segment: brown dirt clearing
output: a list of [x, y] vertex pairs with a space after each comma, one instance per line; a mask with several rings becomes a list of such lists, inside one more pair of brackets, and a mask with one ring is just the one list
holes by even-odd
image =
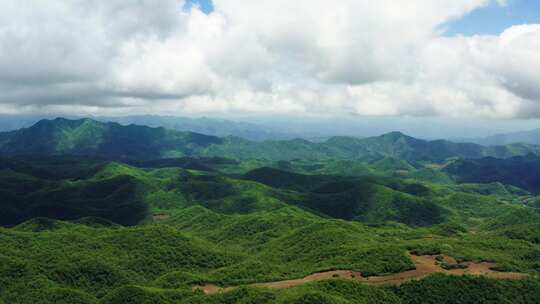
[[168, 220], [170, 217], [170, 215], [166, 214], [156, 214], [152, 216], [153, 221], [161, 221]]
[[[300, 279], [287, 280], [281, 281], [251, 284], [248, 286], [276, 289], [282, 289], [296, 286], [311, 282], [337, 278], [353, 280], [370, 285], [387, 285], [385, 284], [398, 285], [413, 280], [422, 279], [432, 274], [441, 273], [460, 276], [463, 275], [475, 275], [498, 279], [522, 279], [529, 275], [522, 273], [502, 272], [491, 270], [498, 265], [486, 262], [478, 263], [469, 262], [463, 263], [468, 268], [460, 269], [454, 269], [448, 270], [441, 267], [436, 259], [437, 256], [410, 256], [416, 269], [388, 275], [378, 276], [364, 277], [361, 273], [348, 270], [341, 270], [322, 272], [313, 274]], [[237, 287], [227, 287], [225, 288], [210, 284], [192, 286], [194, 290], [200, 289], [206, 294], [215, 294], [229, 291]], [[444, 262], [450, 264], [456, 264], [456, 260], [452, 257], [444, 256]]]

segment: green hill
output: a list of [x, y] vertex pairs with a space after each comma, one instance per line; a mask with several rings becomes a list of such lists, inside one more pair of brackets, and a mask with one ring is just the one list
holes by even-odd
[[406, 161], [402, 159], [391, 157], [383, 157], [383, 158], [374, 162], [370, 164], [372, 169], [373, 169], [377, 172], [393, 173], [394, 174], [401, 172], [406, 173], [416, 170], [413, 166]]
[[363, 139], [344, 137], [335, 137], [321, 143], [316, 143], [301, 139], [278, 141], [255, 142], [234, 137], [221, 138], [188, 132], [183, 132], [132, 125], [125, 126], [115, 123], [102, 123], [90, 119], [72, 120], [58, 118], [54, 120], [43, 120], [31, 127], [7, 133], [0, 133], [0, 155], [92, 155], [118, 160], [149, 160], [189, 156], [206, 156], [239, 159], [293, 160], [298, 159], [311, 160], [334, 159], [357, 159], [391, 157], [411, 161], [425, 161], [442, 162], [451, 157], [478, 158], [487, 156], [500, 157], [508, 157], [540, 152], [540, 148], [536, 146], [520, 145], [485, 147], [474, 144], [454, 143], [442, 140], [428, 141], [413, 138], [398, 132], [393, 132], [380, 136]]
[[[390, 180], [370, 178], [351, 178], [336, 176], [324, 176], [296, 174], [269, 168], [261, 168], [247, 173], [244, 177], [273, 187], [298, 191], [300, 193], [291, 195], [281, 194], [283, 200], [335, 218], [350, 220], [356, 219], [368, 223], [383, 223], [387, 221], [395, 221], [407, 224], [420, 226], [437, 224], [445, 220], [446, 211], [424, 198], [413, 195], [414, 189], [409, 185]], [[410, 189], [412, 193], [406, 193]]]
[[125, 225], [135, 225], [144, 219], [148, 214], [148, 206], [140, 198], [137, 192], [141, 184], [135, 179], [128, 176], [117, 176], [110, 178], [98, 180], [87, 179], [74, 181], [66, 180], [52, 181], [18, 173], [14, 171], [3, 170], [0, 179], [0, 199], [2, 203], [2, 212], [0, 216], [0, 225], [9, 226], [37, 217], [47, 217], [59, 219], [76, 219], [89, 216], [101, 217]]
[[[31, 127], [8, 133], [7, 137], [0, 148], [0, 153], [7, 155], [61, 155], [65, 154], [80, 155], [92, 155], [116, 159], [155, 159], [198, 154], [200, 150], [212, 144], [218, 144], [223, 141], [219, 138], [195, 133], [172, 131], [161, 128], [152, 128], [134, 125], [124, 126], [114, 123], [102, 123], [90, 119], [72, 120], [58, 118], [54, 120], [43, 120]], [[2, 134], [5, 139], [7, 134]]]
[[0, 178], [0, 199], [4, 202], [0, 225], [11, 226], [36, 217], [46, 217], [63, 220], [73, 220], [84, 217], [100, 217], [124, 225], [135, 225], [147, 219], [151, 208], [169, 209], [199, 205], [224, 213], [246, 213], [270, 210], [288, 205], [298, 206], [321, 215], [342, 219], [363, 221], [369, 223], [383, 223], [387, 221], [396, 221], [411, 225], [425, 226], [440, 223], [445, 220], [446, 211], [429, 201], [417, 185], [381, 178], [297, 174], [270, 168], [261, 168], [251, 171], [240, 177], [231, 177], [211, 171], [196, 171], [176, 168], [142, 169], [122, 164], [89, 158], [80, 158], [80, 164], [76, 166], [74, 157], [66, 157], [63, 163], [60, 156], [49, 160], [17, 157], [3, 159], [1, 163], [5, 167]]
[[499, 182], [505, 184], [516, 186], [534, 193], [540, 193], [540, 175], [537, 173], [540, 172], [540, 157], [533, 155], [529, 155], [521, 157], [516, 157], [505, 159], [485, 158], [474, 160], [460, 160], [453, 163], [444, 170], [455, 176], [459, 182], [488, 183]]

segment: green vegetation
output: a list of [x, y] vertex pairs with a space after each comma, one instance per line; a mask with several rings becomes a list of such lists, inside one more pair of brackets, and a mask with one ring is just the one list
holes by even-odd
[[[137, 192], [139, 185], [138, 181], [131, 176], [119, 175], [101, 179], [82, 178], [96, 172], [100, 167], [105, 166], [101, 161], [84, 161], [78, 170], [71, 168], [65, 172], [61, 171], [61, 167], [73, 166], [72, 160], [68, 159], [64, 165], [59, 165], [60, 160], [52, 160], [50, 166], [41, 160], [36, 163], [14, 159], [0, 159], [1, 166], [5, 168], [0, 171], [0, 196], [3, 211], [0, 215], [0, 225], [11, 226], [36, 217], [46, 217], [58, 219], [76, 219], [88, 216], [100, 217], [124, 225], [135, 225], [145, 218], [148, 212], [148, 206], [139, 199]], [[52, 175], [47, 179], [48, 172]]]
[[43, 120], [31, 127], [8, 133], [3, 135], [4, 139], [0, 143], [0, 154], [9, 155], [61, 155], [65, 154], [80, 155], [93, 155], [116, 159], [136, 159], [140, 160], [182, 156], [196, 154], [209, 145], [223, 143], [219, 138], [195, 133], [172, 131], [161, 128], [152, 128], [134, 125], [124, 126], [114, 123], [102, 123], [90, 119], [72, 120], [58, 118], [54, 120]]
[[402, 299], [402, 303], [428, 303], [432, 304], [447, 303], [517, 303], [535, 303], [540, 297], [540, 282], [532, 280], [513, 281], [495, 280], [473, 277], [451, 277], [440, 275], [435, 275], [428, 279], [417, 282], [409, 283], [391, 289]]
[[[458, 156], [478, 157], [492, 152], [469, 145], [454, 145], [443, 141], [425, 142], [394, 133], [371, 139], [334, 138], [321, 145], [302, 140], [254, 143], [234, 138], [220, 138], [150, 128], [97, 123], [91, 120], [72, 121], [60, 120], [42, 122], [31, 128], [1, 136], [0, 150], [7, 154], [32, 153], [42, 156], [5, 156], [0, 161], [0, 303], [360, 303], [537, 303], [540, 296], [540, 204], [534, 194], [539, 182], [529, 170], [522, 179], [517, 178], [518, 170], [536, 166], [537, 157], [464, 160], [452, 158]], [[371, 286], [351, 280], [335, 279], [312, 282], [285, 289], [258, 289], [250, 284], [303, 278], [314, 273], [336, 270], [350, 270], [366, 276], [380, 276], [412, 270], [416, 267], [410, 255], [441, 255], [439, 262], [446, 269], [466, 268], [468, 262], [492, 262], [497, 270], [526, 273], [530, 277], [519, 280], [497, 280], [480, 277], [435, 275], [396, 286]], [[192, 288], [202, 284], [237, 288], [209, 296]], [[457, 262], [445, 262], [442, 255], [453, 256]]]
[[[206, 156], [225, 157], [235, 159], [263, 159], [273, 161], [288, 161], [297, 159], [310, 160], [356, 160], [366, 158], [374, 158], [389, 157], [395, 159], [382, 162], [376, 166], [386, 169], [388, 162], [400, 163], [398, 159], [409, 161], [424, 161], [443, 162], [450, 158], [459, 157], [476, 159], [488, 156], [505, 158], [515, 156], [523, 156], [531, 153], [540, 154], [540, 146], [517, 144], [504, 146], [486, 147], [477, 144], [457, 143], [442, 140], [428, 141], [413, 138], [398, 132], [389, 133], [381, 136], [362, 139], [347, 137], [334, 137], [322, 143], [316, 143], [301, 139], [281, 141], [272, 141], [256, 142], [234, 137], [221, 138], [189, 132], [172, 131], [167, 129], [133, 125], [123, 126], [116, 123], [104, 123], [89, 119], [73, 120], [58, 118], [54, 120], [42, 120], [31, 127], [6, 133], [0, 133], [0, 155], [62, 155], [66, 154], [99, 156], [119, 160], [149, 160], [189, 156]], [[409, 167], [404, 163], [398, 166], [401, 170]]]
[[[192, 285], [206, 282], [226, 286], [298, 278], [320, 271], [347, 268], [370, 276], [401, 272], [415, 268], [406, 252], [453, 255], [461, 261], [476, 260], [496, 261], [502, 269], [535, 273], [540, 270], [537, 260], [540, 254], [538, 231], [540, 216], [536, 209], [520, 205], [509, 199], [519, 192], [497, 184], [494, 191], [486, 191], [484, 186], [422, 183], [393, 177], [373, 176], [306, 175], [262, 167], [240, 176], [219, 173], [218, 166], [228, 172], [234, 164], [242, 168], [242, 163], [211, 159], [195, 160], [201, 163], [212, 163], [217, 166], [209, 171], [196, 171], [164, 166], [162, 162], [155, 162], [157, 169], [141, 169], [123, 164], [88, 158], [59, 157], [49, 158], [3, 158], [2, 192], [4, 204], [4, 226], [17, 226], [0, 230], [0, 241], [4, 249], [1, 255], [1, 298], [4, 302], [81, 303], [201, 303], [232, 303], [236, 301], [282, 303], [318, 301], [322, 303], [350, 303], [347, 294], [358, 293], [355, 304], [382, 299], [387, 303], [401, 303], [416, 292], [413, 287], [386, 290], [351, 282], [335, 281], [320, 282], [281, 291], [264, 291], [252, 288], [240, 289], [218, 296], [204, 296], [190, 290]], [[145, 207], [143, 215], [129, 210], [133, 201]], [[11, 204], [6, 198], [8, 194], [18, 200]], [[117, 225], [139, 225], [131, 228]]]
[[499, 182], [505, 184], [516, 186], [534, 193], [540, 193], [540, 176], [538, 173], [540, 169], [540, 157], [533, 155], [529, 155], [521, 157], [515, 157], [507, 159], [486, 158], [475, 160], [462, 160], [454, 163], [445, 170], [458, 177], [458, 180], [462, 182], [485, 183]]

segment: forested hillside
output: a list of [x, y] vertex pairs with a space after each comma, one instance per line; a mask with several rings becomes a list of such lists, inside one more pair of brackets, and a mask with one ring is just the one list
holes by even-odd
[[[520, 202], [527, 192], [500, 185], [459, 184], [416, 179], [394, 174], [388, 164], [395, 164], [395, 170], [403, 171], [403, 162], [389, 162], [379, 174], [365, 175], [366, 170], [375, 173], [381, 161], [362, 163], [356, 175], [340, 175], [334, 162], [307, 167], [301, 162], [288, 163], [289, 168], [298, 171], [331, 170], [333, 174], [295, 173], [275, 168], [286, 164], [279, 162], [251, 169], [258, 162], [206, 158], [140, 162], [137, 167], [98, 158], [58, 157], [14, 157], [0, 159], [0, 199], [2, 207], [0, 238], [3, 248], [0, 258], [0, 298], [6, 303], [375, 303], [476, 303], [480, 301], [509, 301], [513, 303], [534, 303], [540, 292], [540, 285], [535, 278], [538, 272], [540, 210]], [[450, 269], [448, 273], [427, 278], [401, 285], [373, 285], [368, 281], [407, 275], [420, 279], [425, 276], [414, 270], [416, 257], [426, 255], [456, 258], [448, 261], [441, 259], [440, 269]], [[345, 270], [360, 274], [362, 280], [338, 275], [322, 281], [314, 280], [289, 288], [265, 289], [238, 286], [307, 277], [312, 274], [332, 270]], [[481, 262], [494, 263], [493, 278], [447, 276], [454, 271], [475, 274], [475, 267], [484, 267]], [[205, 294], [195, 288], [200, 285], [230, 287], [229, 291]], [[410, 175], [425, 171], [410, 166]], [[200, 169], [182, 168], [195, 163], [200, 164]], [[525, 276], [529, 279], [510, 279]]]
[[418, 140], [396, 132], [366, 139], [336, 137], [320, 144], [304, 140], [254, 142], [232, 137], [225, 138], [148, 127], [82, 120], [44, 120], [30, 128], [0, 134], [0, 229], [0, 301], [7, 303], [417, 303], [534, 303], [540, 292], [538, 279], [540, 250], [540, 200], [535, 195], [540, 187], [536, 174], [538, 155], [504, 158], [481, 158], [493, 154], [503, 157], [533, 153], [535, 146], [512, 146], [485, 148], [477, 145]]
[[190, 132], [182, 132], [164, 129], [133, 125], [123, 126], [116, 123], [104, 123], [89, 119], [73, 120], [58, 118], [54, 120], [43, 120], [31, 127], [7, 133], [0, 133], [0, 155], [84, 155], [99, 156], [119, 160], [149, 160], [187, 156], [204, 156], [240, 159], [290, 160], [299, 159], [311, 160], [330, 159], [360, 159], [387, 156], [412, 161], [420, 161], [443, 162], [450, 158], [457, 157], [476, 159], [488, 156], [503, 158], [531, 154], [540, 154], [540, 146], [518, 144], [503, 146], [485, 147], [474, 144], [454, 143], [442, 140], [428, 141], [413, 138], [398, 132], [389, 133], [381, 136], [362, 139], [347, 137], [333, 137], [322, 143], [317, 143], [301, 139], [278, 141], [255, 142], [235, 137], [222, 138]]

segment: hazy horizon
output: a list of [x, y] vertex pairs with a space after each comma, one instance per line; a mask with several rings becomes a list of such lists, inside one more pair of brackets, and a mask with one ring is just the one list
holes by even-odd
[[479, 138], [502, 134], [531, 131], [540, 128], [539, 120], [499, 120], [495, 125], [493, 120], [446, 119], [438, 117], [375, 117], [369, 116], [329, 117], [267, 116], [247, 116], [239, 117], [208, 115], [192, 116], [141, 114], [132, 114], [116, 116], [90, 115], [68, 115], [60, 113], [55, 114], [0, 114], [0, 131], [10, 131], [29, 126], [42, 119], [51, 119], [62, 117], [70, 119], [91, 118], [106, 121], [126, 120], [132, 122], [127, 118], [141, 118], [148, 117], [180, 119], [189, 118], [194, 120], [205, 118], [228, 121], [238, 123], [247, 123], [255, 125], [269, 132], [280, 134], [282, 138], [298, 137], [312, 139], [339, 136], [365, 137], [376, 136], [390, 132], [398, 131], [411, 136], [424, 139], [442, 139], [459, 140]]

